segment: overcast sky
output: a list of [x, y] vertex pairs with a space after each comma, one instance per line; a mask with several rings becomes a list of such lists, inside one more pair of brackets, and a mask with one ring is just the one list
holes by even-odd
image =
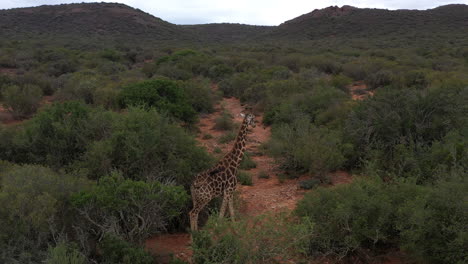
[[[228, 1], [222, 0], [115, 0], [114, 2], [123, 3], [133, 7], [138, 8], [155, 16], [176, 24], [193, 24], [223, 22], [252, 24], [257, 25], [276, 25], [316, 9], [327, 7], [333, 5], [350, 5], [358, 7], [363, 7], [393, 9], [426, 9], [453, 3], [457, 3], [468, 4], [468, 0], [232, 0]], [[46, 4], [54, 4], [80, 2], [97, 2], [97, 0], [27, 0], [0, 0], [0, 9], [36, 6]]]

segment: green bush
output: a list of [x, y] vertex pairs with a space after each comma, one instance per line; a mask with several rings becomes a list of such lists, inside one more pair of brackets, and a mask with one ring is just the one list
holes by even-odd
[[140, 247], [127, 242], [124, 240], [113, 235], [108, 234], [99, 244], [99, 247], [102, 252], [102, 262], [112, 264], [110, 263], [129, 264], [151, 264], [156, 263], [154, 259], [150, 254]]
[[200, 113], [210, 113], [214, 111], [213, 105], [215, 100], [215, 96], [212, 89], [211, 90], [211, 85], [208, 80], [190, 80], [182, 83], [183, 90], [184, 89], [188, 99], [194, 110]]
[[90, 177], [96, 179], [111, 172], [115, 169], [119, 170], [128, 178], [140, 180], [156, 179], [167, 180], [173, 179], [179, 185], [189, 186], [193, 176], [198, 172], [208, 167], [212, 160], [204, 150], [196, 145], [196, 141], [180, 127], [171, 123], [168, 118], [159, 114], [153, 109], [147, 110], [140, 108], [130, 107], [127, 113], [115, 117], [112, 122], [108, 134], [103, 140], [90, 143], [80, 162], [74, 163], [75, 167], [88, 169]]
[[157, 80], [152, 80], [140, 82], [128, 85], [122, 88], [122, 90], [119, 96], [119, 103], [121, 107], [136, 106], [154, 107], [161, 112], [166, 112], [183, 121], [190, 123], [194, 123], [196, 120], [196, 113], [187, 97], [187, 95], [183, 88], [176, 82], [168, 80], [159, 79]]
[[305, 261], [300, 258], [300, 254], [305, 248], [305, 239], [308, 235], [307, 231], [310, 227], [306, 224], [302, 224], [296, 225], [291, 223], [289, 219], [283, 215], [264, 215], [259, 217], [240, 220], [235, 222], [224, 219], [217, 220], [217, 217], [211, 217], [203, 230], [193, 233], [193, 240], [192, 244], [193, 252], [193, 260], [195, 264], [235, 263], [239, 264], [244, 263], [280, 263], [293, 260]]
[[234, 69], [231, 67], [227, 65], [223, 64], [218, 64], [220, 65], [215, 65], [209, 68], [208, 75], [211, 79], [218, 81], [223, 79], [234, 73]]
[[[34, 72], [28, 72], [21, 76], [16, 78], [16, 83], [21, 86], [29, 84], [30, 85], [35, 85], [40, 87], [44, 95], [51, 95], [55, 92], [52, 86], [52, 79], [49, 77], [43, 74]], [[1, 88], [1, 83], [0, 86]]]
[[100, 52], [100, 56], [103, 58], [114, 62], [122, 60], [121, 55], [118, 51], [111, 49], [106, 49]]
[[347, 91], [347, 86], [351, 84], [352, 83], [352, 79], [344, 75], [340, 74], [338, 75], [336, 75], [332, 76], [330, 84], [334, 87], [344, 91]]
[[309, 180], [300, 181], [299, 183], [299, 187], [303, 189], [310, 190], [308, 189], [313, 189], [319, 186], [320, 184], [320, 180], [318, 179], [307, 179]]
[[233, 119], [232, 114], [225, 110], [224, 110], [220, 116], [221, 117], [216, 118], [214, 128], [218, 130], [230, 130], [234, 129], [235, 125], [233, 121]]
[[239, 168], [243, 170], [247, 170], [252, 169], [257, 167], [257, 165], [252, 159], [250, 156], [251, 154], [249, 152], [245, 152], [243, 156], [243, 158], [240, 164]]
[[206, 134], [204, 135], [203, 135], [202, 139], [206, 140], [211, 139], [214, 137], [210, 134]]
[[366, 83], [368, 84], [369, 88], [374, 89], [381, 87], [385, 87], [386, 86], [391, 85], [395, 78], [392, 72], [388, 70], [382, 70], [372, 74], [366, 78]]
[[303, 200], [298, 205], [296, 211], [299, 216], [307, 218], [302, 221], [310, 221], [315, 224], [309, 242], [309, 254], [313, 256], [322, 255], [330, 255], [338, 258], [342, 258], [362, 248], [374, 249], [379, 246], [391, 244], [396, 237], [396, 233], [394, 221], [396, 211], [392, 201], [391, 193], [387, 191], [382, 183], [368, 180], [356, 180], [349, 185], [340, 185], [333, 189], [318, 188], [316, 191], [307, 193]]
[[345, 160], [344, 154], [345, 146], [342, 141], [341, 136], [338, 132], [325, 128], [319, 128], [310, 123], [307, 119], [298, 119], [292, 124], [283, 124], [275, 128], [271, 139], [268, 145], [269, 150], [271, 154], [283, 163], [283, 167], [289, 171], [303, 171], [315, 174], [324, 181], [328, 172], [340, 168], [343, 164]]
[[[347, 117], [349, 111], [347, 105], [343, 103], [346, 102], [348, 96], [342, 91], [336, 88], [319, 86], [307, 92], [303, 91], [298, 85], [293, 83], [290, 92], [294, 95], [284, 94], [287, 89], [283, 89], [275, 94], [275, 91], [271, 90], [270, 96], [278, 99], [273, 100], [267, 109], [265, 115], [264, 123], [269, 124], [293, 123], [295, 119], [304, 118], [308, 118], [312, 122], [318, 125], [328, 125], [336, 127], [341, 126], [344, 121]], [[273, 89], [282, 88], [279, 85]]]
[[246, 73], [237, 73], [239, 74], [235, 74], [228, 78], [226, 78], [219, 83], [219, 87], [222, 92], [223, 92], [224, 96], [234, 96], [240, 98], [248, 87], [254, 84], [254, 80], [252, 80], [252, 76], [250, 74]]
[[218, 140], [219, 143], [222, 144], [226, 144], [232, 141], [236, 138], [237, 134], [235, 131], [231, 130], [221, 136]]
[[262, 170], [262, 172], [261, 170], [258, 174], [258, 178], [264, 179], [268, 179], [270, 178], [269, 174], [265, 171]]
[[77, 250], [62, 242], [58, 244], [54, 247], [49, 248], [48, 253], [47, 259], [45, 261], [46, 264], [86, 264], [87, 262], [86, 258]]
[[310, 255], [330, 255], [340, 258], [361, 252], [366, 249], [370, 249], [374, 252], [391, 247], [398, 246], [412, 257], [431, 263], [464, 263], [468, 257], [465, 250], [468, 240], [466, 235], [467, 205], [462, 198], [468, 187], [461, 171], [432, 186], [419, 186], [409, 181], [401, 181], [390, 184], [384, 183], [376, 177], [375, 179], [358, 179], [347, 185], [341, 185], [331, 189], [319, 188], [313, 192], [309, 192], [298, 205], [296, 212], [307, 223], [312, 222], [314, 227], [311, 231], [310, 239], [308, 247]]
[[327, 74], [338, 74], [343, 70], [342, 67], [339, 62], [336, 61], [336, 58], [329, 57], [323, 56], [318, 56], [314, 58], [313, 57], [313, 62], [312, 64], [318, 69], [323, 72]]
[[399, 216], [397, 222], [397, 226], [401, 232], [401, 248], [410, 253], [417, 258], [433, 263], [465, 263], [468, 259], [468, 254], [466, 250], [468, 243], [468, 232], [466, 224], [468, 221], [468, 205], [466, 201], [466, 194], [468, 190], [468, 184], [462, 172], [459, 177], [446, 182], [440, 182], [429, 191], [427, 195], [413, 200], [408, 200], [405, 205], [398, 209]]
[[86, 72], [78, 72], [71, 74], [67, 74], [62, 76], [56, 81], [57, 97], [61, 100], [75, 100], [82, 101], [88, 104], [93, 104], [95, 101], [94, 95], [96, 90], [103, 85], [103, 81], [101, 77], [94, 72], [88, 71]]
[[252, 186], [253, 184], [252, 180], [252, 176], [247, 172], [239, 170], [237, 174], [237, 177], [240, 184], [243, 185]]
[[192, 78], [193, 76], [191, 72], [180, 67], [176, 65], [162, 65], [157, 67], [156, 74], [159, 75], [175, 80], [179, 80], [186, 81]]
[[48, 63], [47, 75], [51, 76], [58, 77], [64, 74], [70, 73], [74, 72], [78, 70], [78, 62], [75, 60], [71, 58], [64, 58]]
[[8, 86], [4, 88], [2, 93], [3, 101], [3, 106], [11, 112], [15, 119], [20, 119], [28, 117], [36, 112], [40, 104], [42, 97], [42, 91], [39, 86], [27, 84], [23, 86]]
[[19, 149], [18, 157], [5, 157], [5, 159], [12, 159], [17, 162], [23, 162], [38, 163], [57, 168], [68, 165], [82, 155], [85, 151], [93, 136], [90, 130], [90, 117], [92, 110], [87, 106], [77, 102], [66, 102], [65, 104], [57, 103], [47, 108], [39, 113], [27, 123], [25, 124], [24, 131], [16, 135]]
[[2, 205], [0, 209], [0, 246], [2, 250], [0, 254], [0, 263], [26, 263], [42, 261], [45, 257], [48, 245], [55, 238], [65, 236], [67, 231], [71, 230], [71, 223], [68, 218], [73, 214], [68, 205], [68, 199], [73, 194], [88, 188], [90, 184], [87, 180], [75, 175], [57, 173], [50, 169], [44, 167], [32, 165], [25, 165], [21, 166], [13, 166], [1, 173], [0, 182], [0, 201]]
[[[438, 173], [433, 169], [436, 165], [425, 161], [433, 154], [429, 154], [432, 145], [443, 140], [448, 133], [458, 133], [454, 131], [462, 131], [466, 124], [464, 100], [467, 96], [466, 89], [455, 87], [446, 87], [423, 91], [412, 89], [404, 91], [384, 89], [368, 100], [361, 102], [351, 113], [347, 121], [346, 133], [352, 140], [357, 149], [356, 156], [360, 159], [374, 160], [378, 162], [381, 169], [386, 170], [397, 177], [416, 177], [420, 182], [431, 181], [438, 177]], [[461, 147], [457, 161], [464, 155]], [[449, 169], [454, 166], [446, 163]]]
[[425, 72], [421, 71], [414, 70], [406, 73], [404, 76], [405, 85], [408, 87], [411, 87], [419, 89], [423, 89], [427, 87], [430, 83], [430, 82], [427, 77]]
[[163, 231], [169, 225], [170, 221], [181, 214], [188, 201], [188, 196], [183, 187], [170, 185], [165, 185], [156, 181], [151, 182], [135, 181], [123, 178], [121, 174], [114, 173], [110, 176], [102, 177], [97, 184], [91, 190], [82, 192], [73, 196], [71, 200], [72, 205], [77, 209], [80, 215], [84, 218], [81, 224], [77, 224], [75, 228], [80, 228], [83, 233], [91, 234], [100, 239], [107, 233], [111, 232], [124, 238], [129, 241], [140, 243], [150, 236]]

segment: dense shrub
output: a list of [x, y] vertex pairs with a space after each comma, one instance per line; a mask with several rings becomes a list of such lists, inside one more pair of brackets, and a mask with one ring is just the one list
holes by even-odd
[[121, 55], [118, 51], [111, 49], [106, 49], [100, 52], [100, 56], [105, 59], [115, 62], [121, 60]]
[[468, 206], [466, 202], [466, 194], [468, 191], [468, 184], [463, 174], [458, 174], [459, 176], [447, 182], [441, 181], [429, 191], [426, 196], [412, 200], [408, 200], [406, 204], [399, 209], [399, 217], [397, 223], [399, 230], [401, 230], [401, 247], [418, 258], [433, 263], [465, 263], [468, 259], [468, 254], [466, 250], [468, 243], [468, 231], [466, 225], [468, 218]]
[[300, 182], [299, 183], [299, 187], [303, 189], [310, 190], [308, 189], [313, 189], [319, 186], [320, 184], [320, 180], [316, 179], [307, 179], [309, 180], [304, 180]]
[[80, 252], [76, 249], [67, 244], [62, 242], [58, 244], [54, 247], [49, 248], [47, 258], [45, 261], [46, 264], [86, 264], [87, 262], [86, 257]]
[[[193, 76], [191, 72], [185, 69], [181, 68], [176, 65], [162, 65], [157, 68], [156, 72], [157, 74], [171, 79], [178, 80], [183, 80], [185, 81], [191, 79]], [[146, 70], [147, 74], [149, 73]]]
[[16, 135], [16, 146], [11, 146], [18, 148], [17, 157], [5, 157], [4, 159], [12, 160], [18, 162], [22, 162], [39, 163], [58, 168], [69, 164], [83, 154], [93, 136], [90, 130], [90, 117], [92, 110], [87, 106], [77, 102], [67, 102], [62, 104], [58, 103], [37, 114], [33, 119], [26, 123], [23, 131]]
[[347, 114], [347, 105], [342, 103], [348, 98], [344, 92], [332, 87], [324, 87], [320, 86], [309, 92], [297, 93], [302, 90], [293, 84], [289, 93], [286, 88], [282, 91], [276, 91], [277, 87], [273, 86], [269, 89], [269, 96], [276, 99], [270, 99], [271, 103], [266, 111], [264, 123], [269, 124], [292, 123], [297, 117], [306, 117], [312, 122], [320, 125], [332, 122], [343, 122]]
[[[463, 131], [462, 127], [466, 126], [466, 109], [464, 101], [467, 97], [466, 89], [453, 87], [444, 89], [435, 89], [428, 91], [408, 90], [403, 93], [397, 90], [382, 90], [374, 97], [361, 103], [351, 114], [347, 122], [346, 134], [352, 138], [357, 149], [358, 157], [373, 160], [380, 162], [380, 167], [400, 177], [418, 177], [420, 182], [433, 178], [438, 174], [430, 175], [421, 172], [428, 172], [433, 169], [423, 168], [421, 164], [433, 143], [441, 141], [450, 131]], [[453, 165], [446, 164], [450, 167]]]
[[194, 110], [200, 113], [209, 113], [214, 110], [213, 105], [216, 99], [216, 95], [214, 94], [209, 81], [205, 79], [206, 80], [192, 80], [182, 83], [182, 86], [186, 94], [188, 99]]
[[388, 70], [382, 70], [372, 74], [366, 78], [366, 83], [368, 84], [369, 88], [374, 89], [381, 87], [385, 87], [386, 86], [391, 85], [395, 77], [394, 77], [392, 72]]
[[276, 216], [268, 215], [240, 220], [233, 222], [222, 219], [218, 220], [217, 217], [211, 217], [203, 230], [193, 234], [193, 261], [198, 264], [231, 263], [235, 263], [239, 264], [244, 263], [274, 263], [288, 261], [299, 258], [298, 253], [304, 249], [304, 243], [305, 239], [308, 235], [307, 231], [310, 227], [306, 224], [293, 225], [288, 218], [283, 215]]
[[233, 118], [231, 113], [225, 110], [221, 113], [221, 115], [215, 121], [215, 123], [214, 128], [218, 130], [233, 130], [235, 126], [234, 121], [233, 123]]
[[[30, 85], [35, 85], [40, 87], [42, 91], [43, 94], [46, 95], [50, 96], [51, 95], [55, 92], [52, 86], [52, 78], [40, 73], [32, 72], [28, 72], [23, 75], [16, 78], [16, 83], [21, 86], [29, 84]], [[0, 86], [1, 88], [1, 83]]]
[[[296, 211], [299, 216], [306, 217], [303, 221], [310, 221], [315, 224], [309, 242], [309, 254], [313, 256], [322, 255], [330, 255], [338, 258], [342, 258], [364, 248], [373, 249], [393, 243], [397, 237], [396, 227], [394, 221], [396, 213], [392, 193], [387, 190], [385, 185], [378, 181], [362, 180], [357, 180], [349, 185], [341, 185], [333, 189], [318, 188], [316, 191], [307, 193], [305, 197], [298, 205]], [[417, 196], [416, 192], [413, 197]]]
[[83, 230], [83, 232], [94, 236], [100, 239], [107, 233], [112, 233], [122, 237], [129, 241], [140, 243], [150, 236], [165, 230], [171, 220], [180, 215], [188, 200], [188, 195], [182, 187], [178, 186], [165, 185], [156, 181], [150, 182], [136, 181], [125, 179], [119, 173], [114, 173], [110, 176], [101, 178], [96, 186], [90, 190], [74, 195], [71, 202], [78, 211], [80, 216], [84, 218], [83, 222], [75, 227]]
[[251, 157], [252, 154], [249, 152], [245, 152], [243, 156], [242, 160], [239, 167], [240, 169], [247, 170], [251, 169], [256, 168], [257, 164], [255, 162]]
[[238, 182], [242, 185], [252, 186], [253, 185], [252, 178], [251, 174], [247, 172], [239, 170], [237, 174]]
[[145, 81], [128, 85], [123, 88], [119, 96], [119, 102], [121, 107], [136, 106], [154, 107], [159, 111], [168, 113], [186, 122], [191, 123], [195, 122], [196, 118], [196, 113], [191, 105], [183, 88], [176, 82], [168, 80], [159, 79], [157, 80], [153, 80]]
[[63, 59], [51, 62], [48, 67], [47, 72], [50, 76], [58, 77], [59, 76], [63, 74], [75, 72], [78, 68], [78, 63], [74, 60], [66, 58]]
[[409, 182], [400, 182], [390, 185], [386, 184], [379, 180], [364, 179], [356, 180], [349, 185], [342, 185], [332, 189], [319, 188], [317, 191], [308, 193], [298, 206], [295, 212], [306, 222], [310, 221], [314, 224], [312, 229], [308, 248], [311, 255], [331, 255], [340, 258], [359, 253], [366, 249], [371, 249], [375, 252], [388, 247], [399, 246], [415, 258], [433, 263], [463, 263], [467, 257], [465, 248], [468, 242], [466, 234], [467, 209], [463, 199], [459, 199], [467, 189], [466, 181], [458, 174], [433, 186], [419, 186]]
[[28, 117], [36, 112], [40, 104], [42, 97], [42, 90], [37, 86], [28, 84], [21, 86], [14, 85], [5, 87], [2, 92], [3, 101], [3, 106], [11, 112], [15, 119], [19, 119]]
[[231, 67], [227, 65], [223, 64], [218, 64], [220, 65], [215, 65], [209, 68], [208, 75], [211, 79], [218, 81], [225, 78], [230, 75], [234, 72], [234, 69]]
[[343, 70], [342, 67], [339, 62], [336, 61], [336, 58], [331, 57], [319, 56], [318, 56], [313, 58], [313, 63], [312, 61], [313, 66], [314, 66], [321, 71], [327, 74], [339, 74]]
[[422, 89], [426, 88], [429, 84], [430, 83], [428, 79], [427, 78], [426, 73], [422, 71], [417, 71], [413, 70], [406, 73], [404, 77], [405, 85], [408, 87], [416, 88], [418, 89]]
[[196, 146], [194, 139], [187, 134], [182, 128], [170, 123], [168, 118], [159, 114], [153, 109], [147, 111], [141, 108], [130, 107], [128, 112], [120, 116], [116, 116], [112, 124], [108, 135], [103, 140], [92, 143], [82, 158], [75, 166], [79, 168], [87, 168], [91, 178], [98, 178], [109, 173], [114, 169], [121, 170], [126, 177], [141, 180], [151, 179], [172, 180], [181, 185], [188, 186], [196, 173], [204, 169], [209, 165], [211, 160], [205, 151]]
[[57, 91], [57, 98], [64, 100], [77, 100], [82, 101], [88, 104], [93, 104], [95, 101], [94, 94], [97, 88], [103, 83], [96, 73], [92, 72], [77, 72], [77, 73], [62, 75], [55, 83]]
[[73, 175], [57, 173], [45, 167], [29, 165], [14, 166], [1, 173], [0, 182], [0, 201], [2, 205], [0, 209], [0, 245], [2, 249], [0, 253], [0, 262], [5, 263], [13, 263], [17, 261], [21, 263], [38, 262], [45, 258], [48, 245], [53, 243], [53, 238], [64, 236], [63, 232], [69, 229], [71, 223], [68, 218], [72, 215], [67, 202], [71, 195], [88, 187], [89, 183], [80, 177]]
[[109, 234], [100, 242], [99, 247], [102, 252], [102, 262], [105, 263], [133, 264], [150, 264], [155, 263], [154, 258], [147, 252], [142, 248], [117, 237], [113, 235]]
[[225, 96], [233, 96], [240, 97], [248, 87], [254, 83], [254, 82], [249, 74], [245, 73], [240, 73], [232, 75], [230, 78], [227, 78], [223, 80], [219, 83], [219, 87]]
[[343, 152], [345, 147], [342, 142], [341, 136], [338, 132], [324, 128], [318, 128], [305, 119], [298, 119], [292, 124], [283, 124], [275, 128], [272, 138], [268, 146], [271, 153], [280, 160], [283, 161], [283, 165], [286, 170], [295, 171], [303, 171], [315, 174], [323, 180], [328, 172], [339, 168], [345, 160]]
[[352, 83], [352, 79], [344, 75], [340, 74], [338, 75], [334, 75], [331, 79], [331, 80], [330, 84], [334, 87], [344, 91], [347, 91], [347, 86], [351, 84]]

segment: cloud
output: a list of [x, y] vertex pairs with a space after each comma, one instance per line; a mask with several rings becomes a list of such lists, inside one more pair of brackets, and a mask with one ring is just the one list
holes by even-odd
[[[262, 25], [275, 25], [320, 8], [324, 8], [333, 5], [350, 5], [363, 8], [366, 7], [375, 8], [398, 9], [426, 9], [452, 3], [461, 3], [468, 4], [468, 0], [416, 0], [412, 1], [404, 0], [323, 0], [319, 1], [307, 0], [238, 0], [234, 1], [216, 0], [112, 0], [112, 1], [126, 4], [133, 7], [138, 8], [172, 23], [181, 24], [192, 24], [221, 22], [240, 23]], [[1, 0], [0, 4], [0, 8], [28, 7], [46, 4], [54, 4], [78, 2], [95, 2], [99, 0]]]

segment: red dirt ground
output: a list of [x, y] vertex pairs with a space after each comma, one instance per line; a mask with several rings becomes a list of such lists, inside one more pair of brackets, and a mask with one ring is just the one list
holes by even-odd
[[372, 91], [368, 91], [367, 88], [368, 88], [366, 84], [362, 81], [358, 81], [348, 86], [348, 88], [351, 93], [352, 99], [355, 100], [363, 100], [368, 97], [374, 95], [374, 92]]
[[12, 76], [16, 75], [17, 71], [17, 69], [13, 68], [4, 68], [0, 67], [0, 74], [2, 74]]

